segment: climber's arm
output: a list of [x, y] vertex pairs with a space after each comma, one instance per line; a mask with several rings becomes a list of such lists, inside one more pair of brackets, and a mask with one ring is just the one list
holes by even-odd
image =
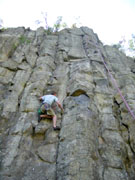
[[58, 100], [57, 103], [63, 114], [64, 110], [62, 106]]

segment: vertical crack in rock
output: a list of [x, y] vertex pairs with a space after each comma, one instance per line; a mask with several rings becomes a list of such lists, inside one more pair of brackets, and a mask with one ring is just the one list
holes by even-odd
[[130, 131], [130, 130], [127, 124], [122, 123], [123, 126], [127, 129], [128, 135], [128, 143], [132, 153], [133, 153], [135, 159], [135, 152], [131, 144]]
[[[122, 113], [121, 110], [121, 105], [124, 103], [120, 103], [120, 105], [114, 97], [114, 104], [113, 109], [114, 117], [117, 119], [118, 123], [118, 128], [124, 141], [126, 145], [125, 148], [128, 150], [126, 150], [124, 155], [123, 158], [123, 162], [127, 173], [130, 178], [132, 179], [132, 177], [134, 178], [133, 174], [132, 176], [132, 171], [134, 171], [134, 166], [132, 167], [132, 162], [135, 162], [135, 152], [131, 144], [131, 138], [130, 129], [128, 125], [123, 122], [123, 119], [121, 113]], [[131, 154], [128, 152], [129, 150], [130, 149]], [[130, 169], [131, 167], [131, 170], [128, 169]], [[132, 161], [131, 159], [132, 157]]]
[[131, 150], [131, 151], [135, 157], [135, 152], [133, 148], [132, 149], [130, 134], [130, 129], [127, 123], [126, 125], [122, 120], [121, 111], [120, 105], [121, 106], [116, 100], [114, 97], [114, 107], [115, 105], [114, 110], [114, 114], [115, 118], [119, 121], [119, 128], [122, 134], [122, 128], [120, 127], [124, 126], [126, 128], [127, 132], [127, 142]]

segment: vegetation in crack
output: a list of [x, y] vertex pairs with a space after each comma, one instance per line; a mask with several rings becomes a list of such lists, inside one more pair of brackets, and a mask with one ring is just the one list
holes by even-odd
[[24, 44], [30, 44], [31, 42], [31, 40], [26, 37], [27, 36], [21, 35], [19, 39], [19, 43], [22, 44], [26, 43]]

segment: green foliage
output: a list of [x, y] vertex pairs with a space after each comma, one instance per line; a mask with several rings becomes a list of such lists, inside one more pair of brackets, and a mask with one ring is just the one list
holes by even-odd
[[13, 49], [15, 50], [17, 48], [18, 44], [16, 43], [13, 44]]
[[53, 31], [56, 32], [57, 32], [61, 29], [67, 27], [67, 24], [66, 23], [62, 23], [62, 16], [58, 16], [56, 21], [54, 25], [53, 26]]
[[122, 40], [120, 40], [118, 44], [115, 44], [112, 46], [123, 52], [127, 55], [133, 57], [135, 57], [135, 35], [132, 34], [131, 39], [128, 40], [124, 37], [123, 36]]
[[54, 32], [58, 32], [61, 27], [62, 16], [58, 16], [60, 17], [57, 17], [57, 21], [56, 22], [53, 26]]
[[135, 50], [135, 43], [134, 39], [130, 39], [128, 42], [129, 46], [130, 51], [131, 50]]
[[23, 43], [29, 44], [31, 41], [26, 37], [22, 35], [23, 36], [20, 36], [19, 40], [20, 44], [25, 44]]
[[[57, 33], [59, 31], [63, 28], [67, 27], [66, 23], [62, 23], [62, 16], [58, 16], [56, 21], [53, 26], [54, 27], [49, 27], [48, 25], [48, 29], [45, 29], [51, 33]], [[46, 25], [46, 27], [47, 27], [47, 26]]]
[[2, 27], [0, 30], [0, 32], [4, 32], [6, 29], [7, 28]]
[[[43, 12], [41, 13], [42, 15], [43, 20], [41, 21], [42, 20], [37, 20], [34, 22], [38, 25], [41, 25], [42, 24], [45, 30], [45, 31], [48, 35], [53, 34], [58, 32], [64, 28], [68, 28], [67, 24], [64, 22], [63, 23], [63, 18], [62, 16], [58, 16], [54, 24], [52, 25], [54, 26], [49, 26], [48, 21], [48, 17], [46, 11], [44, 14]], [[81, 25], [80, 21], [80, 17], [75, 17], [75, 23], [72, 23], [74, 24], [70, 27], [72, 28], [76, 28]]]
[[43, 13], [42, 11], [42, 14], [44, 21], [36, 20], [36, 23], [37, 25], [44, 24], [45, 31], [48, 35], [54, 33], [56, 33], [62, 29], [67, 27], [67, 24], [64, 22], [62, 22], [62, 16], [58, 16], [56, 21], [52, 27], [50, 25], [49, 27], [47, 13]]

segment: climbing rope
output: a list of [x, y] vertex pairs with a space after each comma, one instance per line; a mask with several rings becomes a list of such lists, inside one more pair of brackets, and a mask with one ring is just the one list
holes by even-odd
[[123, 101], [127, 108], [127, 109], [135, 121], [135, 116], [128, 104], [126, 100], [122, 94], [122, 93], [117, 84], [117, 83], [112, 74], [107, 66], [106, 62], [105, 62], [103, 54], [102, 55], [101, 50], [99, 50], [99, 51], [101, 58], [102, 61], [105, 67], [108, 72], [109, 76], [110, 76], [112, 81], [114, 85], [121, 97]]

